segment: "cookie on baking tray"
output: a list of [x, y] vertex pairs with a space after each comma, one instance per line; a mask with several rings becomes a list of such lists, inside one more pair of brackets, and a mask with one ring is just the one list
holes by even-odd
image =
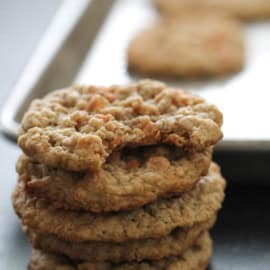
[[183, 78], [190, 77], [200, 77], [221, 75], [225, 75], [240, 71], [244, 64], [244, 43], [240, 24], [236, 21], [225, 16], [214, 16], [206, 12], [192, 14], [186, 14], [178, 18], [164, 18], [140, 33], [131, 41], [128, 50], [128, 64], [130, 70], [140, 74], [156, 76], [177, 77]]
[[184, 13], [189, 12], [194, 12], [199, 10], [203, 10], [207, 9], [214, 13], [219, 12], [224, 12], [237, 18], [245, 20], [252, 20], [270, 17], [270, 4], [269, 0], [235, 0], [231, 1], [225, 0], [155, 0], [156, 4], [158, 8], [163, 14], [173, 16], [177, 15], [180, 16]]

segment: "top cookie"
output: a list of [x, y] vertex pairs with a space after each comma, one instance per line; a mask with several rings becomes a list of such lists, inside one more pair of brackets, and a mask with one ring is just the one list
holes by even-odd
[[196, 11], [194, 10], [211, 9], [218, 10], [223, 12], [227, 12], [229, 14], [241, 19], [247, 20], [259, 18], [270, 17], [270, 0], [236, 0], [232, 1], [224, 0], [155, 0], [158, 7], [163, 13], [173, 15], [178, 15], [183, 13], [189, 10]]
[[214, 105], [206, 103], [204, 99], [194, 96], [187, 92], [167, 86], [159, 82], [149, 80], [145, 80], [137, 83], [124, 86], [98, 87], [94, 86], [78, 87], [55, 91], [44, 98], [33, 101], [29, 109], [23, 118], [18, 140], [18, 144], [32, 160], [41, 162], [53, 167], [59, 167], [76, 171], [87, 169], [98, 170], [113, 151], [120, 148], [164, 143], [182, 147], [189, 151], [198, 151], [215, 144], [223, 135], [220, 129], [222, 122], [222, 115]]

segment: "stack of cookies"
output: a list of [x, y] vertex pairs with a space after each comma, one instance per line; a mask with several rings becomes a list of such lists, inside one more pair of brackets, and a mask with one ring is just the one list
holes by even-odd
[[146, 80], [125, 86], [97, 87], [74, 87], [53, 92], [42, 99], [33, 101], [23, 119], [18, 142], [24, 153], [17, 162], [17, 169], [19, 180], [13, 195], [14, 207], [33, 246], [29, 270], [72, 269], [85, 270], [134, 269], [205, 269], [211, 256], [212, 246], [208, 231], [214, 224], [224, 197], [225, 182], [220, 173], [219, 167], [211, 161], [212, 148], [221, 138], [222, 115], [214, 105], [208, 103], [203, 99], [181, 90], [168, 87], [160, 82]]

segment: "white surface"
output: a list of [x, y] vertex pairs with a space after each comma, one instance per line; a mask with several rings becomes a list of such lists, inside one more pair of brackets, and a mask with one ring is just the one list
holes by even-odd
[[[191, 90], [195, 93], [207, 98], [218, 106], [224, 114], [224, 122], [223, 131], [225, 136], [222, 145], [231, 148], [238, 147], [243, 148], [260, 146], [261, 149], [270, 147], [270, 126], [268, 118], [270, 115], [270, 105], [269, 107], [270, 91], [270, 21], [262, 22], [244, 25], [244, 33], [246, 41], [246, 65], [243, 71], [233, 76], [223, 79], [191, 82], [185, 81], [173, 81], [167, 82], [180, 87]], [[150, 1], [144, 0], [118, 0], [115, 5], [110, 15], [107, 19], [78, 76], [76, 82], [81, 83], [109, 84], [124, 83], [137, 79], [129, 74], [127, 70], [126, 50], [129, 43], [136, 33], [155, 19], [155, 10]]]

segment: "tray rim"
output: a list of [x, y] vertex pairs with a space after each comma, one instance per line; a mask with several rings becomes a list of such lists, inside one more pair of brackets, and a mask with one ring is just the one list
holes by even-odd
[[[53, 17], [46, 30], [29, 60], [12, 89], [10, 94], [4, 104], [0, 114], [0, 131], [9, 139], [15, 141], [18, 135], [20, 123], [17, 120], [18, 114], [23, 106], [25, 105], [25, 100], [30, 97], [38, 89], [34, 89], [42, 79], [49, 66], [58, 55], [64, 45], [68, 43], [68, 38], [72, 35], [73, 31], [83, 18], [88, 14], [91, 9], [94, 13], [99, 7], [103, 8], [108, 6], [109, 10], [114, 0], [104, 0], [102, 6], [99, 0], [64, 0]], [[107, 14], [103, 14], [101, 19], [101, 25], [104, 21]], [[93, 32], [94, 36], [96, 36], [98, 32]], [[69, 20], [65, 20], [68, 16]]]

